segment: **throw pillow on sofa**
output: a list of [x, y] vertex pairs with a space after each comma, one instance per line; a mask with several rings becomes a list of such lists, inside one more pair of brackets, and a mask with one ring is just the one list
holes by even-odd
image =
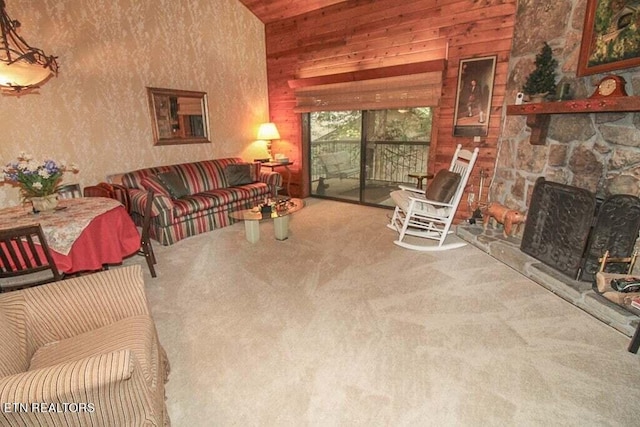
[[151, 175], [143, 178], [141, 182], [142, 187], [146, 190], [152, 190], [156, 195], [160, 195], [175, 199], [175, 197], [171, 194], [169, 190], [160, 179], [157, 175]]
[[157, 176], [160, 181], [168, 191], [173, 199], [179, 199], [186, 196], [190, 195], [190, 193], [181, 177], [177, 173], [173, 172], [165, 172], [157, 174]]
[[252, 175], [252, 169], [250, 164], [246, 163], [238, 163], [232, 164], [226, 166], [224, 170], [225, 176], [227, 181], [227, 185], [230, 187], [248, 184], [254, 182]]
[[436, 175], [432, 181], [428, 184], [425, 195], [427, 199], [445, 203], [449, 203], [454, 195], [461, 179], [460, 174], [446, 170], [440, 170]]

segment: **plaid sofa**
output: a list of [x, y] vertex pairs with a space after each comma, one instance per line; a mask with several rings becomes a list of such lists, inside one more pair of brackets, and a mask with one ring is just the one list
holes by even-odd
[[0, 401], [0, 426], [170, 426], [165, 404], [165, 388], [169, 367], [165, 352], [158, 339], [155, 325], [147, 304], [141, 267], [133, 265], [12, 292], [0, 294]]
[[[142, 225], [142, 216], [146, 202], [146, 193], [151, 188], [155, 194], [150, 231], [150, 236], [164, 245], [169, 245], [190, 236], [230, 225], [234, 221], [228, 217], [230, 211], [252, 207], [269, 195], [273, 194], [276, 187], [282, 185], [282, 178], [279, 173], [260, 169], [260, 163], [250, 163], [255, 181], [249, 184], [228, 187], [225, 169], [228, 165], [244, 162], [239, 158], [222, 158], [203, 161], [147, 168], [126, 173], [122, 177], [122, 184], [129, 189], [132, 205], [132, 217], [138, 225]], [[165, 172], [174, 172], [181, 178], [189, 194], [180, 198], [173, 198], [170, 192], [154, 177]]]

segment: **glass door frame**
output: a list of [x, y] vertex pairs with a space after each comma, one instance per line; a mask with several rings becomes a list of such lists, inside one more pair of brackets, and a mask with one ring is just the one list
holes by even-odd
[[[308, 185], [307, 191], [310, 196], [319, 198], [339, 201], [384, 208], [393, 209], [393, 206], [387, 206], [379, 203], [369, 202], [364, 200], [365, 196], [367, 179], [367, 146], [369, 143], [378, 144], [396, 144], [399, 142], [390, 140], [368, 141], [368, 122], [373, 119], [372, 111], [380, 111], [378, 110], [359, 110], [361, 114], [359, 150], [359, 167], [360, 169], [358, 183], [358, 200], [314, 193], [313, 188], [314, 182], [312, 178], [313, 173], [312, 168], [311, 131], [311, 113], [301, 113], [303, 155], [308, 165], [307, 171]], [[425, 145], [429, 147], [427, 158], [424, 164], [424, 170], [426, 170], [431, 154], [431, 144], [435, 130], [433, 117], [432, 115], [429, 140], [419, 145]], [[402, 181], [402, 183], [410, 184], [410, 181]], [[433, 115], [434, 107], [424, 107], [431, 108]]]

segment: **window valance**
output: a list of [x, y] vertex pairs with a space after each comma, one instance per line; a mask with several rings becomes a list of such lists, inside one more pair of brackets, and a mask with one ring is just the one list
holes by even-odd
[[295, 112], [331, 111], [350, 110], [404, 108], [427, 106], [438, 106], [441, 95], [444, 65], [444, 61], [430, 61], [429, 63], [413, 64], [406, 66], [389, 67], [385, 69], [365, 70], [358, 72], [290, 81], [289, 85], [293, 88], [296, 100]]

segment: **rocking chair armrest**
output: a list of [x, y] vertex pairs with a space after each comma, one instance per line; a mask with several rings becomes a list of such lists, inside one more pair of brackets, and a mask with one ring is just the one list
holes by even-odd
[[433, 200], [420, 197], [415, 197], [409, 196], [409, 199], [412, 200], [422, 203], [426, 203], [437, 206], [442, 207], [452, 207], [454, 206], [450, 203], [446, 203]]
[[424, 195], [426, 192], [426, 190], [420, 189], [418, 189], [414, 187], [410, 187], [402, 185], [398, 185], [401, 190], [409, 191], [410, 192], [422, 194]]

